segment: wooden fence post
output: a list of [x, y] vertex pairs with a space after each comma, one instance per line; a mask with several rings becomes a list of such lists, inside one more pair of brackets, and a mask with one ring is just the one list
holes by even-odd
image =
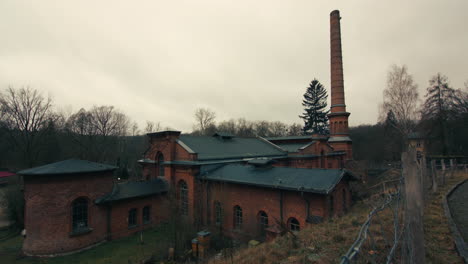
[[428, 196], [429, 190], [428, 192], [429, 182], [427, 173], [426, 162], [426, 158], [423, 154], [418, 161], [419, 161], [419, 167], [420, 177], [423, 199], [424, 204], [425, 204], [428, 198]]
[[425, 264], [425, 259], [424, 234], [422, 221], [423, 199], [421, 181], [419, 178], [421, 174], [418, 170], [418, 166], [416, 158], [416, 150], [413, 148], [408, 148], [407, 152], [402, 153], [403, 176], [405, 180], [406, 208], [405, 219], [408, 235], [409, 259], [409, 263]]
[[433, 158], [431, 161], [431, 168], [432, 184], [432, 190], [434, 193], [437, 192], [437, 173], [436, 166], [435, 162], [436, 162]]

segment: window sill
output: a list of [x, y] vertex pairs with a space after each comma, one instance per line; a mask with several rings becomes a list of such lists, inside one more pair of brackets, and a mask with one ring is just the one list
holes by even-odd
[[94, 230], [91, 228], [83, 228], [78, 230], [74, 230], [68, 235], [71, 237], [79, 236], [84, 235], [89, 233]]
[[137, 225], [134, 225], [128, 226], [128, 229], [134, 229], [138, 227], [140, 225], [135, 224]]

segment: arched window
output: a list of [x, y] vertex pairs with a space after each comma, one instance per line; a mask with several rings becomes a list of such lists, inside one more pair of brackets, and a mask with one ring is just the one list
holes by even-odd
[[215, 224], [219, 226], [222, 225], [223, 219], [223, 211], [221, 203], [219, 201], [215, 201], [214, 204], [215, 220]]
[[83, 231], [88, 229], [88, 200], [83, 197], [75, 199], [72, 203], [72, 226], [73, 232], [78, 232]]
[[295, 232], [300, 231], [300, 226], [299, 222], [296, 218], [292, 217], [290, 218], [289, 218], [288, 222], [288, 226], [290, 230], [291, 231]]
[[265, 211], [260, 211], [258, 215], [258, 219], [260, 232], [262, 234], [266, 233], [265, 232], [265, 230], [268, 226], [268, 216]]
[[182, 180], [179, 183], [179, 193], [180, 209], [180, 213], [183, 215], [188, 215], [188, 187], [186, 182]]
[[157, 156], [157, 164], [158, 176], [164, 176], [164, 167], [163, 162], [164, 164], [164, 158], [163, 154], [159, 152]]
[[149, 206], [145, 206], [143, 209], [142, 214], [143, 223], [146, 224], [150, 223], [151, 221], [150, 208]]
[[137, 209], [135, 208], [133, 208], [129, 210], [128, 217], [128, 227], [133, 227], [137, 225]]
[[241, 207], [237, 205], [237, 206], [234, 207], [234, 228], [237, 229], [241, 229], [242, 227], [243, 220], [242, 209]]

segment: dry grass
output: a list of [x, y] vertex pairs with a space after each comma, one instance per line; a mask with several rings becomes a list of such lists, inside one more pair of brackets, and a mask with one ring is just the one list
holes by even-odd
[[[357, 202], [346, 216], [311, 226], [299, 232], [296, 238], [289, 234], [268, 243], [264, 243], [254, 248], [241, 248], [231, 258], [223, 259], [212, 259], [207, 263], [214, 264], [226, 264], [275, 263], [282, 264], [305, 263], [338, 263], [355, 240], [361, 226], [366, 219], [371, 207], [372, 201]], [[441, 202], [442, 198], [453, 185], [468, 177], [468, 174], [457, 174], [453, 178], [449, 178], [446, 185], [440, 188], [438, 192], [430, 196], [425, 209], [424, 223], [426, 251], [426, 263], [463, 263], [461, 258], [457, 255]], [[372, 241], [366, 241], [361, 249], [362, 254], [359, 263], [365, 263], [371, 259], [377, 263], [385, 263], [385, 258], [393, 242], [391, 238], [393, 234], [393, 216], [391, 210], [384, 210], [375, 217], [371, 226]]]
[[424, 219], [425, 242], [426, 250], [426, 263], [463, 263], [463, 261], [457, 254], [451, 232], [449, 228], [442, 204], [443, 198], [452, 187], [463, 180], [468, 178], [468, 173], [456, 173], [453, 178], [448, 178], [446, 186], [439, 187], [439, 191], [432, 195], [431, 199], [426, 205]]

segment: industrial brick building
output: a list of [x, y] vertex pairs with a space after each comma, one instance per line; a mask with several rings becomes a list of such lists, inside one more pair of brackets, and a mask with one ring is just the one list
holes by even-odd
[[295, 231], [320, 222], [332, 216], [344, 214], [351, 205], [349, 181], [357, 179], [344, 165], [352, 159], [352, 142], [348, 135], [348, 113], [345, 105], [341, 48], [339, 11], [334, 11], [330, 14], [331, 32], [331, 88], [330, 135], [320, 135], [271, 138], [244, 138], [220, 132], [210, 136], [183, 135], [180, 131], [163, 131], [148, 134], [150, 146], [139, 162], [143, 169], [143, 179], [135, 182], [114, 182], [112, 175], [113, 166], [77, 160], [68, 160], [22, 171], [25, 185], [25, 226], [27, 234], [22, 250], [29, 255], [52, 255], [72, 252], [98, 244], [104, 241], [128, 235], [161, 222], [174, 220], [168, 205], [175, 201], [176, 216], [184, 219], [198, 228], [217, 230], [230, 237], [237, 239], [269, 239], [283, 232], [285, 228]]

